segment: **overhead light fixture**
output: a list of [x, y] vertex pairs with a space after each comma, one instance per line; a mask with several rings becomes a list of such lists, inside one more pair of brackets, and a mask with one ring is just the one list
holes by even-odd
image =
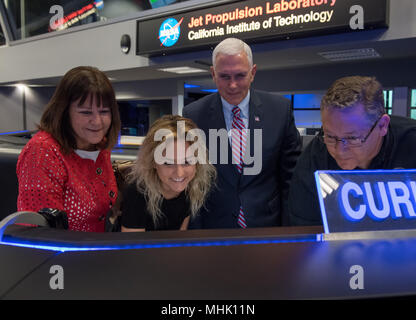
[[29, 87], [25, 84], [16, 84], [15, 86], [21, 90], [19, 91], [23, 91]]
[[328, 60], [333, 61], [344, 61], [359, 60], [364, 59], [377, 58], [381, 57], [380, 55], [375, 49], [371, 48], [363, 48], [361, 49], [342, 50], [336, 51], [332, 51], [322, 52], [318, 53], [319, 55]]
[[161, 71], [175, 73], [179, 74], [198, 73], [203, 72], [207, 72], [207, 70], [189, 67], [187, 66], [182, 66], [184, 67], [180, 67], [162, 68], [157, 70]]
[[122, 135], [120, 138], [119, 144], [122, 145], [142, 145], [143, 142], [145, 137], [143, 136], [131, 136]]

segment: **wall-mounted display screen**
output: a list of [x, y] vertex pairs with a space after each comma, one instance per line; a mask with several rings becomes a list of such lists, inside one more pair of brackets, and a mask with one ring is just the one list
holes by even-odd
[[203, 9], [168, 15], [154, 19], [142, 20], [137, 20], [137, 44], [136, 53], [154, 55], [177, 51], [185, 51], [195, 47], [206, 48], [228, 37], [235, 37], [252, 41], [263, 41], [273, 39], [286, 39], [294, 37], [353, 31], [366, 30], [373, 28], [388, 27], [388, 0], [272, 0], [268, 1], [260, 0], [248, 0]]

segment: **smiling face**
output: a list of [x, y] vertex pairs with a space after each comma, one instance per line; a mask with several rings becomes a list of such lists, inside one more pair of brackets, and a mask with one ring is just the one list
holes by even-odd
[[181, 146], [177, 151], [177, 144], [178, 143], [174, 142], [174, 150], [172, 159], [167, 159], [169, 163], [159, 164], [155, 164], [156, 171], [161, 182], [162, 188], [162, 193], [165, 199], [171, 199], [177, 197], [183, 191], [184, 191], [195, 176], [196, 172], [196, 165], [194, 164], [192, 165], [186, 162], [186, 151], [190, 144], [186, 144], [184, 152], [181, 151]]
[[[339, 166], [344, 170], [352, 170], [357, 168], [367, 169], [370, 164], [372, 159], [377, 155], [380, 150], [383, 141], [383, 137], [387, 134], [390, 119], [388, 115], [384, 114], [379, 120], [365, 142], [361, 146], [355, 147], [351, 147], [339, 141], [332, 145], [326, 144], [329, 153], [336, 161]], [[327, 108], [321, 111], [322, 119], [322, 123], [324, 134], [340, 139], [343, 138], [358, 137], [362, 138], [366, 137], [374, 123], [369, 120], [362, 105], [358, 105], [344, 109], [332, 108]]]
[[256, 64], [251, 67], [246, 53], [244, 51], [235, 55], [227, 55], [220, 53], [215, 58], [216, 63], [211, 69], [212, 76], [220, 95], [229, 103], [233, 105], [238, 105], [247, 95], [256, 72]]
[[76, 139], [77, 149], [90, 151], [97, 150], [97, 144], [101, 142], [106, 135], [111, 125], [112, 117], [110, 108], [102, 105], [97, 105], [97, 102], [91, 94], [82, 105], [79, 104], [80, 100], [77, 100], [71, 103], [69, 110], [70, 122]]

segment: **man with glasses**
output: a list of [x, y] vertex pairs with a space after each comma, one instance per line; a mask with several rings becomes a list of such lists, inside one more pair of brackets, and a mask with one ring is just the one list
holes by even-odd
[[306, 148], [298, 160], [292, 179], [289, 196], [289, 212], [291, 225], [318, 225], [322, 223], [314, 175], [316, 170], [405, 169], [416, 168], [416, 121], [408, 118], [386, 115], [384, 105], [384, 98], [382, 86], [376, 79], [371, 77], [354, 76], [339, 79], [333, 83], [321, 101], [321, 111], [322, 127], [321, 131]]

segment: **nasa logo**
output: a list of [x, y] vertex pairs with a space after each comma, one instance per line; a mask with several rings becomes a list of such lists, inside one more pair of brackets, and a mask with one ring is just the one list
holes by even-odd
[[104, 7], [104, 1], [102, 0], [98, 0], [94, 2], [95, 7], [100, 10], [102, 10]]
[[174, 45], [178, 40], [180, 36], [180, 24], [182, 23], [183, 19], [183, 17], [179, 22], [175, 19], [173, 18], [169, 18], [162, 22], [162, 23], [159, 29], [159, 39], [161, 43], [161, 46], [170, 47]]

